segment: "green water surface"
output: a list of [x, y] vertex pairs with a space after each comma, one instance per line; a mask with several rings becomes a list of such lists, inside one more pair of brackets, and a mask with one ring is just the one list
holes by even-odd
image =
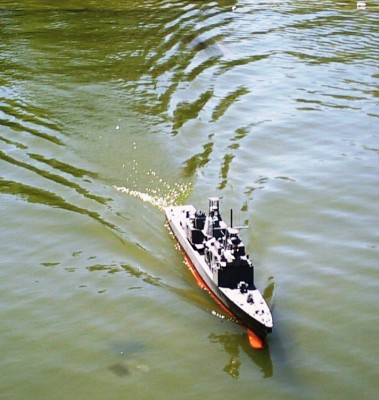
[[[379, 214], [379, 3], [367, 0], [366, 9], [358, 10], [355, 1], [342, 0], [298, 1], [234, 1], [32, 0], [0, 1], [0, 334], [0, 398], [5, 400], [140, 399], [296, 399], [375, 400], [378, 393]], [[250, 225], [241, 233], [256, 267], [256, 282], [273, 310], [274, 328], [263, 351], [249, 348], [245, 331], [223, 314], [208, 294], [197, 286], [165, 222], [162, 206], [190, 203], [204, 209], [210, 195], [221, 196], [225, 215], [233, 207], [236, 223]]]

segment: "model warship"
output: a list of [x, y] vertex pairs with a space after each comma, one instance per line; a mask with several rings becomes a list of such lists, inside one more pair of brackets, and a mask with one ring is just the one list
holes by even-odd
[[268, 333], [272, 331], [273, 323], [271, 313], [263, 297], [254, 284], [254, 267], [248, 255], [245, 251], [245, 247], [239, 235], [239, 228], [233, 228], [232, 213], [229, 227], [221, 217], [219, 206], [221, 200], [217, 197], [210, 197], [209, 202], [209, 210], [208, 215], [191, 205], [165, 207], [165, 211], [168, 222], [174, 234], [202, 282], [216, 299], [243, 325], [248, 329], [250, 343], [255, 347], [259, 347], [259, 340], [262, 345]]

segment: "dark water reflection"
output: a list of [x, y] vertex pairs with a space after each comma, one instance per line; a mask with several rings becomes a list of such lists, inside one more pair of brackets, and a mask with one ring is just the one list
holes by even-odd
[[229, 361], [225, 366], [223, 370], [229, 375], [234, 378], [239, 378], [240, 372], [240, 368], [242, 363], [240, 359], [240, 352], [247, 354], [251, 361], [259, 367], [264, 378], [269, 378], [273, 376], [273, 365], [271, 359], [269, 348], [267, 347], [263, 350], [257, 351], [250, 348], [247, 340], [246, 335], [234, 334], [229, 333], [221, 334], [216, 334], [212, 333], [209, 338], [212, 343], [217, 343], [223, 346], [224, 350], [229, 354]]

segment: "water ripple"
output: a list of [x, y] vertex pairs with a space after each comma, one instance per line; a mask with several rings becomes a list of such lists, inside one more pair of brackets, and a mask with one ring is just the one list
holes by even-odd
[[61, 197], [52, 192], [32, 186], [24, 184], [20, 182], [5, 180], [0, 176], [0, 193], [5, 194], [18, 196], [32, 203], [37, 203], [70, 211], [88, 216], [98, 221], [113, 230], [117, 228], [114, 225], [103, 220], [98, 213], [74, 205], [67, 202]]

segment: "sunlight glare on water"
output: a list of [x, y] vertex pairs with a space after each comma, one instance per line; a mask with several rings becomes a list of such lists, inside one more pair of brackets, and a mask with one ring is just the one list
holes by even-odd
[[[139, 199], [161, 210], [170, 205], [178, 205], [182, 200], [187, 198], [191, 190], [191, 184], [180, 184], [176, 182], [171, 186], [167, 183], [163, 182], [163, 179], [158, 177], [154, 171], [149, 171], [145, 174], [152, 178], [150, 182], [150, 186], [142, 191], [122, 186], [114, 186], [115, 189], [121, 192]], [[132, 181], [136, 186], [136, 179]]]

